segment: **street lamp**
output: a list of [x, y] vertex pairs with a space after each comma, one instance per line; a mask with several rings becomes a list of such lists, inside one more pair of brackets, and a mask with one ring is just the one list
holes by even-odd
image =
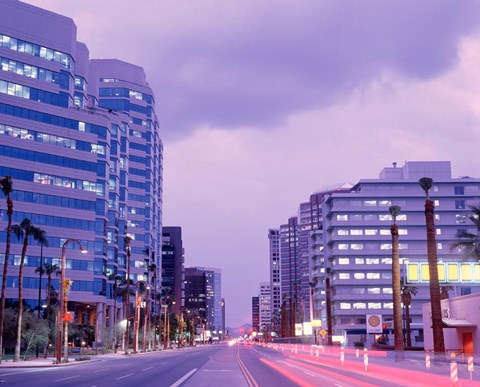
[[56, 357], [57, 363], [61, 363], [62, 331], [62, 322], [65, 322], [64, 329], [64, 354], [65, 362], [68, 362], [68, 322], [66, 317], [67, 307], [65, 300], [66, 300], [65, 274], [66, 268], [66, 246], [71, 243], [77, 243], [82, 253], [87, 253], [87, 250], [83, 248], [81, 241], [77, 239], [68, 239], [62, 244], [61, 257], [61, 267], [60, 290], [59, 305], [57, 311], [57, 326], [56, 349]]

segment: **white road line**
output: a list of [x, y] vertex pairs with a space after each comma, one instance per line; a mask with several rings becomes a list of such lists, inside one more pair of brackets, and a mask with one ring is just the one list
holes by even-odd
[[313, 377], [318, 376], [316, 374], [306, 371], [303, 372], [308, 375]]
[[154, 366], [152, 366], [150, 367], [148, 367], [141, 370], [144, 371], [154, 368], [152, 367]]
[[338, 384], [334, 384], [335, 386], [340, 387], [345, 387], [342, 385]]
[[134, 373], [132, 373], [116, 378], [116, 380], [120, 380], [130, 376], [134, 375]]
[[176, 382], [169, 387], [177, 387], [179, 386], [192, 375], [199, 369], [197, 368], [195, 368], [186, 374]]
[[103, 372], [107, 370], [108, 370], [108, 368], [104, 368], [106, 369], [99, 370], [92, 372], [95, 373]]
[[77, 375], [69, 377], [56, 380], [54, 381], [57, 382], [63, 381], [75, 378], [80, 377], [80, 375]]

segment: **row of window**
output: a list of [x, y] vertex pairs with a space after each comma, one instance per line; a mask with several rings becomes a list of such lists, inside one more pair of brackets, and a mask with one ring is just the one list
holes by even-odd
[[386, 257], [382, 258], [338, 258], [333, 261], [333, 265], [337, 264], [342, 265], [348, 265], [352, 264], [361, 265], [365, 264], [369, 265], [376, 264], [391, 264], [392, 262], [392, 258], [390, 257]]
[[[33, 182], [42, 184], [46, 185], [50, 185], [57, 186], [65, 188], [77, 189], [91, 192], [95, 192], [99, 196], [104, 196], [105, 192], [105, 186], [101, 183], [96, 183], [84, 180], [67, 178], [65, 177], [51, 175], [36, 173], [34, 173]], [[13, 178], [14, 173], [11, 174]]]
[[105, 145], [98, 144], [94, 144], [87, 142], [63, 137], [31, 130], [24, 129], [0, 123], [0, 135], [6, 135], [26, 140], [44, 143], [67, 148], [80, 150], [98, 154], [105, 154]]
[[[389, 214], [336, 214], [336, 221], [371, 221], [375, 220], [384, 221], [392, 221], [392, 216]], [[396, 219], [398, 221], [407, 221], [407, 214], [399, 214]]]
[[153, 99], [151, 95], [150, 95], [129, 89], [125, 88], [100, 88], [99, 95], [101, 97], [119, 97], [135, 99], [142, 100], [146, 101], [148, 104], [152, 104]]
[[384, 288], [376, 287], [353, 287], [351, 288], [339, 287], [335, 289], [335, 295], [349, 295], [353, 294], [356, 295], [373, 294], [375, 295], [386, 294], [390, 295], [394, 293], [393, 292], [392, 287], [382, 287]]
[[69, 158], [67, 157], [33, 151], [1, 145], [0, 146], [0, 156], [4, 156], [16, 159], [24, 160], [69, 168], [91, 172], [97, 172], [97, 165], [96, 163], [83, 160]]
[[132, 103], [128, 100], [120, 99], [116, 100], [106, 99], [101, 99], [99, 102], [99, 106], [106, 109], [112, 109], [118, 111], [127, 111], [125, 112], [133, 111], [142, 114], [146, 115], [151, 118], [151, 113], [152, 109], [148, 106], [142, 106]]
[[[55, 264], [61, 267], [61, 259], [59, 258], [43, 257], [26, 255], [24, 259], [24, 267], [34, 267], [36, 268], [41, 266], [41, 261], [44, 265], [47, 264]], [[90, 261], [70, 259], [66, 259], [66, 267], [68, 270], [72, 270], [94, 272], [94, 262]], [[20, 266], [21, 255], [9, 255], [9, 265], [14, 266]], [[101, 270], [96, 270], [94, 274], [101, 274], [104, 272]], [[5, 255], [0, 253], [1, 262], [3, 262]]]
[[370, 280], [383, 279], [391, 279], [392, 277], [392, 273], [390, 272], [357, 272], [353, 273], [347, 272], [338, 272], [334, 274], [334, 279], [345, 280], [353, 279], [358, 280], [362, 280], [366, 279]]
[[385, 303], [377, 302], [367, 302], [369, 303], [361, 302], [356, 302], [350, 303], [346, 302], [343, 302], [339, 303], [339, 309], [344, 310], [357, 309], [367, 309], [367, 305], [369, 310], [372, 309], [382, 309], [382, 303], [383, 305], [383, 309], [393, 309], [393, 302], [383, 302]]
[[95, 211], [96, 204], [94, 201], [90, 201], [66, 197], [35, 193], [24, 191], [19, 191], [15, 190], [12, 194], [12, 200], [18, 201], [53, 206], [74, 209], [84, 210], [91, 211]]
[[[49, 247], [54, 248], [61, 248], [64, 244], [67, 239], [66, 238], [54, 237], [47, 235], [46, 239]], [[94, 246], [95, 246], [93, 241], [89, 241], [81, 240], [82, 244], [84, 248], [85, 248], [89, 251], [94, 251]], [[6, 233], [0, 233], [0, 242], [5, 243], [6, 241]], [[23, 241], [17, 241], [16, 238], [12, 238], [11, 241], [12, 244], [21, 244]], [[70, 249], [74, 249], [78, 248], [76, 245], [70, 244], [65, 248]]]
[[[390, 229], [364, 229], [366, 230], [360, 229], [337, 229], [337, 235], [342, 236], [346, 236], [350, 235], [355, 236], [360, 236], [364, 235], [368, 236], [387, 235], [391, 235], [391, 233]], [[399, 235], [408, 235], [408, 230], [406, 229], [399, 229], [398, 231]], [[439, 234], [438, 231], [437, 234]], [[436, 229], [439, 230], [441, 229]]]
[[[60, 217], [49, 215], [43, 215], [18, 211], [14, 211], [12, 220], [19, 223], [26, 218], [30, 219], [33, 224], [37, 226], [48, 226], [66, 228], [84, 230], [90, 231], [94, 231], [94, 222], [82, 219], [76, 219], [72, 218]], [[7, 212], [0, 212], [0, 220], [7, 221]]]
[[[340, 250], [379, 250], [377, 249], [384, 250], [392, 250], [392, 243], [351, 243], [350, 244], [346, 243], [337, 243], [337, 249]], [[399, 250], [403, 250], [408, 249], [408, 243], [399, 243]], [[438, 246], [442, 246], [439, 242]]]
[[8, 72], [12, 72], [16, 74], [43, 81], [51, 83], [58, 84], [62, 89], [69, 90], [69, 82], [70, 76], [66, 71], [56, 72], [28, 64], [16, 61], [4, 57], [0, 57], [0, 66], [1, 70]]
[[38, 89], [18, 84], [11, 82], [0, 80], [0, 93], [36, 101], [44, 103], [51, 105], [67, 108], [69, 98], [68, 94], [61, 92], [59, 94], [53, 93]]
[[[447, 263], [438, 263], [438, 276], [440, 282], [465, 282], [480, 281], [480, 264], [476, 263], [463, 263], [449, 262]], [[407, 276], [408, 282], [428, 282], [430, 277], [427, 263], [408, 263], [407, 268]]]
[[71, 56], [68, 54], [42, 46], [19, 39], [14, 38], [4, 34], [0, 34], [0, 46], [8, 48], [14, 51], [25, 53], [33, 56], [38, 57], [58, 63], [64, 67], [73, 71], [74, 62]]
[[67, 128], [98, 135], [102, 139], [107, 139], [107, 128], [97, 125], [55, 115], [28, 109], [13, 105], [2, 103], [0, 103], [0, 114], [4, 114], [34, 121]]

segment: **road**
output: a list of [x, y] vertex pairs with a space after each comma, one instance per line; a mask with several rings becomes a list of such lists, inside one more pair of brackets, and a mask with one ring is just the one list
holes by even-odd
[[[310, 353], [293, 353], [263, 346], [243, 345], [230, 346], [221, 344], [127, 356], [123, 355], [106, 355], [93, 362], [86, 362], [64, 367], [30, 368], [0, 368], [0, 386], [21, 386], [50, 387], [73, 386], [100, 387], [113, 385], [117, 387], [130, 386], [203, 387], [201, 386], [254, 387], [324, 386], [328, 387], [405, 386], [451, 386], [448, 377], [424, 374], [422, 378], [418, 372], [377, 366], [373, 371], [365, 372], [361, 363], [346, 359], [344, 367], [339, 364], [338, 360], [329, 357], [319, 358]], [[463, 381], [463, 386], [480, 385], [476, 382]]]

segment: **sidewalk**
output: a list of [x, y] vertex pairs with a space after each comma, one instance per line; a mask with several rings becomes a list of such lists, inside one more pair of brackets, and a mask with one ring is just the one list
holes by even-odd
[[[47, 367], [61, 367], [70, 366], [100, 361], [106, 358], [123, 358], [126, 356], [138, 356], [160, 352], [164, 352], [164, 350], [157, 350], [159, 351], [143, 352], [139, 352], [135, 354], [131, 352], [127, 355], [125, 355], [124, 351], [117, 351], [117, 353], [111, 352], [103, 354], [94, 355], [72, 354], [69, 355], [69, 363], [55, 364], [54, 365], [55, 357], [50, 357], [46, 358], [41, 357], [19, 362], [13, 362], [13, 360], [1, 360], [0, 369], [9, 368], [24, 368]], [[78, 361], [74, 359], [82, 357], [90, 357], [90, 359]]]

